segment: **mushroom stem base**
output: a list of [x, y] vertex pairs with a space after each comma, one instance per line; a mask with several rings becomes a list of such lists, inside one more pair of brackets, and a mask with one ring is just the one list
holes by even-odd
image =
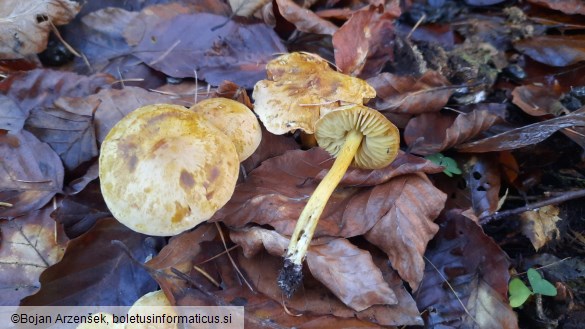
[[283, 267], [280, 272], [277, 279], [278, 286], [280, 287], [284, 294], [287, 298], [291, 298], [294, 293], [298, 288], [301, 284], [303, 279], [302, 269], [302, 265], [295, 264], [291, 261], [289, 259], [285, 259]]
[[[286, 269], [288, 262], [298, 267], [298, 273], [299, 285], [302, 280], [302, 264], [316, 228], [320, 217], [326, 205], [328, 200], [352, 162], [357, 151], [362, 141], [363, 137], [362, 133], [355, 130], [352, 130], [347, 133], [345, 141], [334, 163], [329, 171], [317, 187], [309, 199], [298, 220], [291, 238], [285, 257], [285, 266], [281, 274], [291, 270]], [[280, 286], [281, 278], [279, 275], [278, 284], [288, 296], [287, 287]], [[293, 290], [290, 295], [294, 292]]]

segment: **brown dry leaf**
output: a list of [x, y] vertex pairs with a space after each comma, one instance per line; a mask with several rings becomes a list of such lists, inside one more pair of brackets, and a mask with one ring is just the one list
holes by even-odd
[[262, 138], [260, 144], [254, 153], [247, 159], [241, 163], [242, 167], [245, 171], [245, 175], [246, 175], [259, 166], [265, 160], [281, 155], [290, 150], [295, 150], [300, 148], [299, 144], [291, 136], [281, 135], [275, 135], [268, 132], [265, 127], [261, 125], [262, 131]]
[[59, 239], [56, 235], [56, 223], [50, 216], [52, 207], [46, 207], [41, 210], [30, 212], [26, 215], [10, 221], [0, 221], [0, 290], [3, 296], [0, 306], [18, 305], [21, 299], [36, 292], [40, 286], [39, 277], [44, 270], [60, 260], [65, 249], [66, 239]]
[[327, 61], [314, 54], [296, 52], [281, 56], [269, 62], [266, 67], [268, 80], [262, 80], [256, 83], [253, 93], [255, 104], [254, 110], [269, 132], [276, 134], [283, 134], [298, 129], [310, 134], [314, 133], [314, 124], [321, 116], [338, 107], [340, 102], [355, 104], [361, 104], [371, 98], [375, 97], [375, 90], [363, 80], [345, 75], [331, 69]]
[[395, 113], [400, 113], [417, 114], [427, 112], [436, 112], [446, 105], [449, 98], [454, 92], [455, 88], [437, 71], [428, 70], [422, 76], [417, 78], [410, 76], [399, 76], [385, 72], [368, 79], [367, 82], [376, 90], [377, 98], [375, 107], [381, 111], [387, 111]]
[[534, 85], [524, 85], [515, 88], [512, 92], [513, 99], [512, 102], [519, 107], [526, 113], [533, 116], [541, 116], [550, 114], [556, 117], [562, 114], [569, 114], [569, 111], [564, 107], [560, 101], [562, 95], [561, 92], [553, 88]]
[[10, 131], [15, 133], [20, 131], [23, 127], [26, 119], [26, 115], [25, 114], [16, 102], [6, 95], [0, 94], [0, 129]]
[[321, 18], [309, 9], [299, 6], [292, 0], [275, 0], [280, 14], [289, 22], [295, 25], [295, 26], [299, 31], [303, 32], [319, 34], [333, 35], [337, 31], [338, 27], [334, 24], [322, 18]]
[[529, 238], [536, 251], [537, 251], [549, 242], [556, 239], [560, 239], [560, 232], [557, 226], [558, 221], [563, 220], [559, 216], [560, 211], [558, 207], [553, 205], [550, 205], [520, 214], [520, 218], [522, 223], [522, 233]]
[[107, 305], [130, 305], [145, 293], [156, 290], [156, 284], [145, 270], [139, 265], [133, 262], [123, 248], [111, 241], [118, 241], [125, 245], [130, 252], [138, 261], [143, 262], [151, 258], [162, 243], [162, 239], [142, 235], [130, 230], [113, 218], [100, 219], [88, 232], [69, 242], [61, 261], [47, 268], [40, 276], [41, 288], [37, 293], [22, 300], [21, 306], [45, 305], [50, 306], [77, 305], [82, 306]]
[[0, 206], [0, 218], [12, 218], [43, 207], [54, 195], [62, 191], [64, 176], [64, 169], [58, 155], [46, 144], [41, 142], [32, 134], [24, 130], [17, 134], [0, 134], [0, 201], [11, 204], [11, 207]]
[[207, 13], [194, 13], [159, 19], [155, 25], [147, 24], [146, 29], [142, 34], [127, 36], [127, 38], [140, 40], [132, 50], [133, 55], [141, 59], [147, 65], [172, 77], [181, 78], [192, 78], [196, 77], [205, 81], [212, 85], [218, 85], [225, 80], [230, 80], [246, 88], [252, 88], [255, 82], [261, 79], [265, 73], [265, 65], [275, 53], [284, 53], [286, 49], [274, 31], [265, 24], [237, 22], [226, 17]]
[[433, 237], [438, 230], [438, 226], [433, 222], [443, 208], [446, 198], [445, 194], [438, 191], [424, 174], [411, 174], [397, 177], [388, 183], [374, 188], [383, 190], [378, 192], [388, 196], [392, 201], [390, 208], [364, 236], [367, 240], [378, 247], [388, 255], [393, 268], [397, 270], [403, 280], [407, 281], [412, 289], [416, 291], [423, 277], [425, 267], [423, 257], [427, 244]]
[[30, 111], [34, 108], [52, 106], [54, 101], [60, 97], [64, 96], [69, 97], [84, 97], [95, 93], [102, 88], [108, 88], [114, 80], [112, 76], [100, 73], [89, 76], [80, 75], [72, 72], [48, 70], [46, 69], [36, 69], [31, 71], [19, 72], [10, 75], [5, 79], [0, 82], [0, 91], [15, 101], [20, 107], [23, 113], [28, 117]]
[[552, 9], [561, 11], [566, 14], [573, 15], [578, 14], [585, 15], [585, 3], [581, 0], [528, 0], [528, 2], [547, 7]]
[[53, 26], [64, 25], [74, 18], [81, 8], [80, 4], [74, 1], [68, 0], [3, 0], [0, 4], [0, 48], [0, 58], [5, 59], [15, 59], [22, 58], [39, 53], [46, 48], [49, 34]]
[[555, 132], [562, 129], [575, 126], [580, 127], [585, 126], [585, 110], [581, 109], [567, 115], [560, 117], [532, 124], [518, 128], [486, 138], [476, 141], [463, 144], [456, 147], [459, 152], [468, 152], [479, 153], [510, 150], [536, 144], [543, 141]]
[[180, 287], [186, 287], [181, 280], [177, 280], [173, 275], [172, 268], [185, 273], [189, 273], [193, 268], [195, 256], [201, 252], [201, 243], [213, 240], [217, 234], [217, 230], [215, 225], [207, 224], [199, 225], [194, 231], [184, 232], [171, 238], [168, 244], [154, 257], [146, 263], [147, 268], [149, 269], [153, 277], [165, 291], [171, 291]]
[[446, 219], [442, 220], [441, 229], [429, 246], [426, 255], [428, 259], [423, 282], [416, 295], [417, 303], [422, 312], [426, 325], [432, 327], [459, 328], [512, 329], [518, 328], [516, 315], [507, 302], [508, 281], [510, 277], [508, 270], [509, 264], [508, 257], [491, 238], [484, 233], [479, 225], [455, 211], [447, 213]]
[[95, 112], [95, 129], [97, 140], [101, 143], [111, 128], [121, 119], [129, 113], [142, 106], [151, 104], [162, 103], [181, 104], [181, 99], [168, 95], [152, 92], [136, 87], [127, 87], [123, 89], [105, 89], [95, 94], [85, 97], [63, 97], [55, 101], [55, 105], [62, 110], [83, 115], [91, 115]]
[[528, 39], [520, 40], [514, 43], [514, 47], [519, 51], [527, 55], [538, 62], [557, 67], [568, 66], [585, 60], [585, 36], [581, 35], [553, 36], [544, 35], [546, 36], [539, 36]]
[[424, 113], [410, 120], [407, 125], [404, 132], [404, 140], [409, 147], [412, 153], [423, 155], [430, 155], [451, 148], [464, 142], [476, 136], [482, 132], [488, 129], [494, 124], [502, 121], [502, 118], [488, 110], [475, 110], [469, 113], [464, 113], [456, 115], [437, 113]]
[[[372, 261], [372, 257], [367, 251], [361, 250], [345, 239], [334, 239], [324, 244], [310, 247], [307, 253], [307, 264], [312, 275], [323, 284], [346, 305], [359, 312], [377, 304], [396, 304], [397, 300], [394, 293], [384, 280], [381, 273]], [[256, 227], [243, 231], [235, 231], [230, 234], [232, 241], [243, 246], [246, 257], [250, 257], [257, 253], [263, 246], [271, 254], [277, 256], [283, 256], [289, 240], [276, 232]]]
[[25, 128], [32, 133], [43, 142], [49, 144], [61, 158], [66, 169], [71, 171], [83, 163], [90, 160], [98, 155], [98, 151], [92, 115], [81, 115], [58, 108], [35, 108], [31, 112], [25, 124]]
[[372, 76], [379, 73], [387, 61], [392, 60], [392, 54], [394, 35], [394, 29], [393, 24], [395, 16], [385, 11], [384, 6], [380, 4], [377, 6], [373, 5], [367, 6], [362, 10], [353, 13], [350, 18], [333, 36], [333, 43], [336, 65], [342, 72], [354, 76]]
[[[280, 234], [291, 235], [297, 220], [309, 197], [315, 189], [319, 182], [318, 178], [326, 172], [334, 161], [327, 152], [319, 148], [315, 148], [308, 151], [289, 151], [282, 155], [264, 161], [258, 168], [251, 172], [242, 184], [237, 185], [231, 200], [213, 216], [212, 221], [221, 221], [232, 227], [242, 227], [251, 222], [274, 227]], [[350, 237], [363, 234], [372, 228], [393, 206], [396, 199], [400, 198], [403, 188], [392, 190], [388, 187], [394, 179], [415, 172], [437, 173], [442, 171], [442, 167], [437, 166], [425, 160], [421, 163], [420, 158], [400, 153], [396, 160], [389, 166], [383, 169], [366, 171], [350, 168], [329, 200], [316, 229], [315, 236], [327, 236]], [[442, 207], [443, 194], [435, 189], [427, 201], [429, 207], [437, 207], [439, 212]]]

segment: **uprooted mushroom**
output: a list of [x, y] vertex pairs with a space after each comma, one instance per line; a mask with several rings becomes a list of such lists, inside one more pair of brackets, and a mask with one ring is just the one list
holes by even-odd
[[320, 217], [328, 200], [350, 165], [367, 169], [378, 169], [389, 165], [395, 158], [398, 152], [399, 142], [398, 129], [383, 115], [373, 109], [363, 106], [363, 102], [376, 96], [374, 89], [362, 80], [344, 75], [331, 69], [326, 61], [315, 55], [304, 53], [292, 53], [280, 57], [270, 62], [267, 66], [268, 80], [262, 80], [255, 85], [253, 96], [255, 101], [255, 111], [269, 131], [279, 135], [299, 128], [310, 134], [314, 133], [319, 146], [323, 148], [336, 157], [334, 164], [309, 199], [297, 222], [285, 255], [284, 267], [278, 278], [278, 284], [289, 298], [302, 282], [302, 264]]
[[[234, 146], [242, 141], [244, 134], [226, 136], [225, 127], [219, 129], [203, 115], [177, 105], [157, 104], [142, 107], [130, 113], [113, 127], [102, 144], [99, 161], [99, 172], [102, 193], [109, 209], [120, 222], [137, 232], [158, 236], [171, 236], [187, 230], [208, 219], [229, 200], [234, 190], [238, 176], [240, 159], [253, 152], [259, 143], [259, 125], [253, 113], [248, 109], [248, 115], [243, 115], [240, 107], [237, 122], [249, 120], [255, 121], [258, 131], [245, 131], [255, 136], [246, 140], [247, 149]], [[222, 105], [228, 107], [235, 106], [230, 100], [220, 100], [199, 106], [198, 111], [206, 112], [205, 107]], [[255, 127], [253, 122], [248, 127]]]

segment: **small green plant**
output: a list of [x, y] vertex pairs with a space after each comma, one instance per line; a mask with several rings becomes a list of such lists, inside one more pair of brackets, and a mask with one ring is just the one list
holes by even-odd
[[547, 296], [556, 296], [557, 292], [556, 288], [547, 280], [543, 278], [537, 270], [530, 268], [527, 272], [528, 280], [532, 289], [532, 290], [521, 280], [517, 278], [512, 279], [509, 284], [510, 304], [513, 307], [521, 307], [532, 294], [539, 294]]
[[462, 173], [458, 166], [456, 161], [452, 158], [445, 156], [441, 153], [437, 153], [424, 157], [428, 160], [436, 164], [444, 167], [443, 173], [450, 177], [453, 177], [453, 174], [459, 175]]

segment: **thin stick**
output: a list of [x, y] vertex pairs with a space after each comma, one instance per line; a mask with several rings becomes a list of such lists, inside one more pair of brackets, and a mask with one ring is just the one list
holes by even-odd
[[217, 222], [215, 222], [216, 227], [220, 235], [220, 236], [228, 257], [234, 268], [243, 280], [250, 290], [250, 291], [255, 292], [255, 291], [251, 285], [246, 279], [239, 269], [228, 250], [223, 233], [221, 229], [221, 228]]
[[206, 278], [213, 284], [217, 287], [219, 288], [220, 286], [220, 284], [206, 272], [206, 271], [195, 265], [196, 266], [193, 266], [194, 269], [201, 274]]
[[234, 250], [239, 247], [241, 246], [239, 245], [234, 245], [234, 246], [230, 248], [225, 250], [220, 253], [205, 260], [195, 265], [200, 265], [204, 264], [221, 256], [229, 252], [230, 251]]
[[563, 194], [557, 197], [550, 198], [542, 201], [533, 203], [525, 206], [500, 212], [496, 212], [493, 214], [481, 217], [480, 220], [480, 224], [484, 225], [492, 221], [502, 219], [511, 216], [520, 214], [524, 212], [534, 210], [545, 206], [559, 204], [567, 201], [581, 198], [585, 196], [585, 189], [580, 190], [572, 191]]

